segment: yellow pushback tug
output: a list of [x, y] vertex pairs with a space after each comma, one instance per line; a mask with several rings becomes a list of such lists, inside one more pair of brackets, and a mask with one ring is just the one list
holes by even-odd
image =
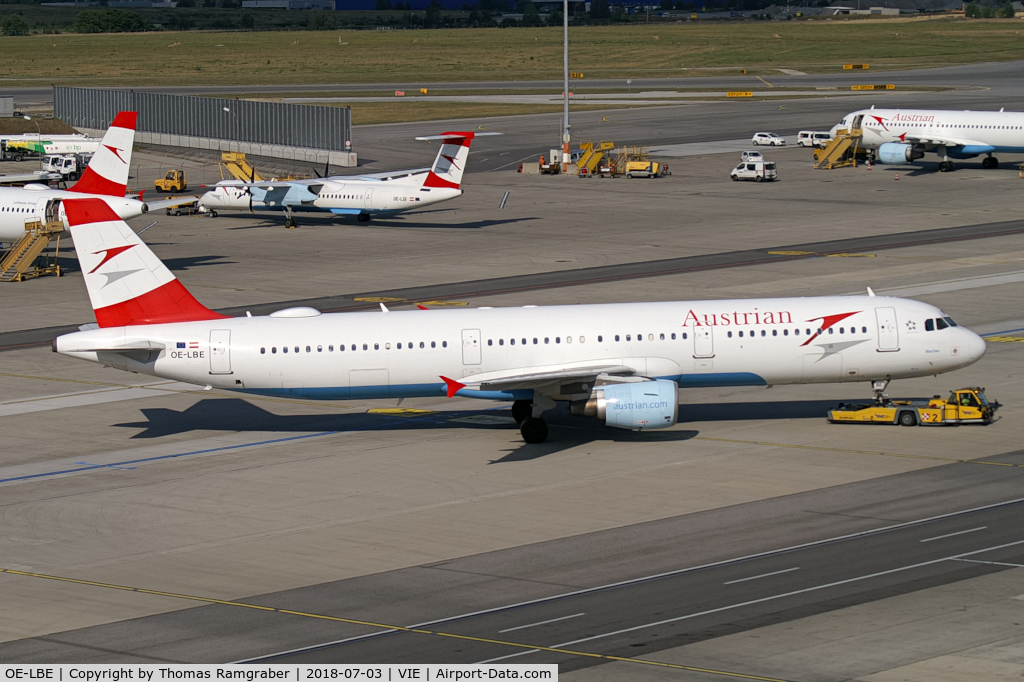
[[994, 413], [1001, 405], [997, 402], [990, 403], [985, 396], [984, 388], [972, 387], [954, 390], [948, 399], [943, 399], [936, 395], [931, 400], [892, 399], [879, 395], [873, 404], [841, 404], [835, 409], [829, 411], [827, 417], [830, 423], [898, 424], [904, 426], [929, 425], [991, 424], [994, 420]]

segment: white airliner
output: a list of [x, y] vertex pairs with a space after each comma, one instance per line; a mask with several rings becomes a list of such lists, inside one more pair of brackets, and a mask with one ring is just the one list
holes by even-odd
[[845, 296], [452, 310], [366, 312], [325, 314], [308, 307], [283, 309], [268, 316], [228, 318], [202, 306], [124, 222], [100, 199], [64, 202], [97, 323], [54, 340], [54, 352], [126, 370], [200, 385], [266, 395], [330, 399], [459, 396], [509, 401], [527, 443], [543, 442], [549, 430], [541, 415], [561, 401], [568, 401], [574, 414], [599, 417], [609, 426], [637, 430], [665, 428], [677, 423], [679, 388], [726, 386], [879, 381], [939, 374], [971, 365], [985, 354], [985, 341], [930, 304], [898, 298]]
[[199, 210], [215, 217], [221, 210], [262, 210], [285, 211], [285, 227], [296, 227], [294, 212], [323, 212], [339, 215], [353, 215], [363, 223], [375, 216], [388, 216], [459, 197], [463, 192], [460, 187], [471, 143], [476, 137], [501, 133], [447, 132], [440, 135], [417, 137], [416, 140], [443, 140], [432, 167], [357, 176], [338, 176], [306, 180], [253, 182], [221, 181], [199, 199]]
[[137, 112], [119, 112], [115, 118], [82, 176], [70, 190], [58, 190], [41, 183], [31, 183], [21, 187], [0, 187], [0, 242], [15, 242], [25, 235], [25, 224], [29, 222], [51, 222], [62, 220], [67, 224], [62, 202], [67, 199], [89, 197], [101, 199], [120, 217], [126, 219], [139, 216], [151, 209], [176, 205], [188, 200], [167, 200], [155, 202], [147, 202], [125, 197], [137, 117]]
[[997, 112], [974, 111], [890, 109], [877, 109], [873, 107], [850, 113], [830, 131], [834, 138], [838, 129], [862, 129], [861, 146], [877, 150], [877, 159], [883, 163], [906, 163], [922, 158], [926, 152], [938, 154], [942, 159], [939, 164], [939, 171], [951, 171], [954, 167], [952, 159], [965, 159], [986, 155], [982, 162], [982, 168], [999, 168], [996, 153], [1024, 153], [1024, 112], [1008, 112], [1001, 109]]

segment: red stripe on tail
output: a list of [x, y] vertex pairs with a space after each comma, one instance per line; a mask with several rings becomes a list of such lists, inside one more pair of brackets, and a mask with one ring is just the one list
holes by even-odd
[[175, 279], [147, 293], [127, 301], [95, 310], [96, 318], [100, 328], [220, 319], [228, 317], [210, 310], [197, 301], [177, 279]]
[[428, 171], [428, 175], [423, 185], [424, 187], [433, 188], [446, 188], [459, 189], [460, 185], [456, 183], [443, 179], [432, 171]]
[[[90, 164], [84, 171], [80, 179], [69, 191], [78, 193], [95, 194], [122, 197], [126, 196], [126, 186], [103, 177], [93, 169]], [[117, 114], [110, 127], [136, 130], [138, 112], [121, 111]], [[124, 164], [124, 160], [121, 156], [120, 152], [125, 150], [118, 150], [108, 146], [107, 148]]]

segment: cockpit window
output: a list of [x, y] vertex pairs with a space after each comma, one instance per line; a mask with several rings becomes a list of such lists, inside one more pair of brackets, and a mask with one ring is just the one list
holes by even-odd
[[949, 317], [947, 316], [942, 318], [950, 327], [955, 327], [959, 326]]
[[935, 330], [934, 321], [934, 319], [929, 319], [925, 321], [925, 330], [930, 332]]
[[938, 318], [935, 320], [937, 329], [940, 330], [948, 328], [950, 326], [945, 320], [945, 318]]

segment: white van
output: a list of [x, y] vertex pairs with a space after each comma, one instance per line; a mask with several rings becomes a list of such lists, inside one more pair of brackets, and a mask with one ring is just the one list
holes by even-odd
[[768, 181], [774, 181], [777, 177], [776, 163], [772, 162], [756, 161], [758, 162], [742, 162], [730, 172], [730, 176], [733, 181], [752, 179], [757, 182]]
[[801, 147], [813, 147], [824, 148], [832, 138], [831, 134], [826, 131], [813, 131], [806, 130], [798, 132], [797, 145]]

